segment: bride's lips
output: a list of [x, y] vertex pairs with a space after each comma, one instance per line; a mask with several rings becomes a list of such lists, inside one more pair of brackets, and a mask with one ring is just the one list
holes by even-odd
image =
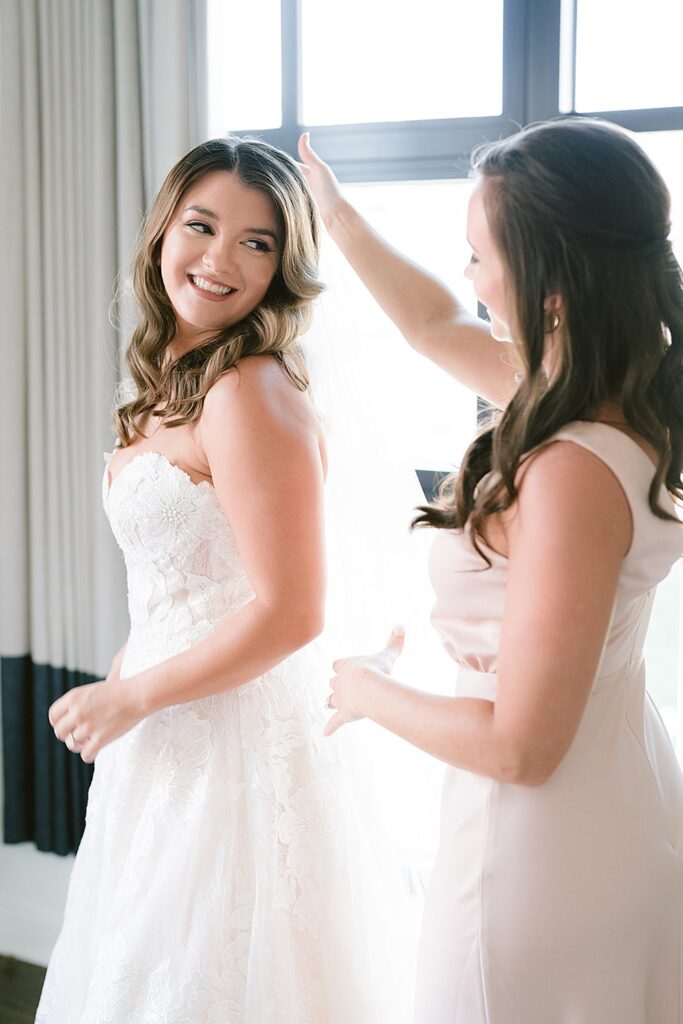
[[[222, 303], [229, 299], [237, 292], [234, 288], [227, 295], [220, 295], [202, 288], [196, 284], [193, 278], [202, 276], [188, 274], [187, 279], [194, 291], [206, 300]], [[205, 278], [206, 281], [211, 279]], [[221, 285], [221, 287], [229, 287], [225, 286]], [[214, 283], [219, 284], [219, 282]]]

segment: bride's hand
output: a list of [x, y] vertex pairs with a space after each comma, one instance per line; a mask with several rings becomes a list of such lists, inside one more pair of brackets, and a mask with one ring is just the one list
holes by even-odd
[[128, 731], [144, 717], [135, 700], [133, 688], [127, 685], [127, 681], [109, 677], [104, 681], [74, 687], [50, 706], [48, 717], [57, 738], [66, 743], [70, 750], [79, 754], [85, 763], [92, 763], [101, 749]]
[[333, 664], [333, 670], [336, 674], [331, 681], [331, 691], [328, 701], [328, 707], [335, 709], [335, 714], [328, 720], [323, 735], [330, 736], [343, 725], [359, 720], [367, 715], [372, 702], [374, 685], [380, 681], [386, 681], [393, 671], [396, 662], [403, 650], [405, 637], [402, 627], [396, 627], [392, 632], [386, 647], [377, 654], [338, 659]]
[[324, 224], [329, 228], [338, 210], [344, 201], [336, 178], [332, 170], [318, 155], [310, 145], [310, 133], [305, 132], [299, 137], [298, 150], [302, 163], [302, 169], [316, 201]]

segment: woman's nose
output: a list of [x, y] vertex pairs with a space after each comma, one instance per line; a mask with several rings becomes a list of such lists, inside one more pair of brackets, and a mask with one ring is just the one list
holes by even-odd
[[218, 243], [209, 247], [203, 254], [201, 260], [204, 266], [218, 275], [222, 273], [232, 273], [236, 268], [236, 260], [234, 252], [227, 246]]

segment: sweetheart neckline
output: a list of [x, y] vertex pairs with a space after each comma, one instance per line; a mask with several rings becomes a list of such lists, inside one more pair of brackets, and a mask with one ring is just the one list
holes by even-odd
[[[199, 488], [206, 485], [215, 495], [215, 489], [212, 483], [208, 480], [194, 481], [188, 472], [170, 460], [164, 453], [151, 449], [147, 449], [139, 452], [129, 459], [112, 479], [109, 468], [109, 460], [105, 469], [107, 485], [106, 490], [106, 498], [110, 496], [112, 490], [119, 479], [133, 463], [146, 456], [155, 456], [160, 459], [164, 464], [172, 470], [180, 474], [194, 487]], [[114, 452], [104, 454], [110, 460]]]

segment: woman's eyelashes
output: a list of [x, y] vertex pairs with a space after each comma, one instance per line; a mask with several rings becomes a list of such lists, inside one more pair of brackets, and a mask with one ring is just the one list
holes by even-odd
[[197, 232], [203, 234], [214, 234], [213, 230], [210, 225], [200, 221], [191, 221], [185, 223], [185, 226], [192, 229]]
[[[270, 253], [275, 250], [266, 242], [261, 239], [252, 238], [250, 239], [245, 239], [243, 244], [251, 250], [266, 253]], [[200, 234], [214, 235], [215, 231], [210, 225], [200, 221], [185, 222], [185, 226]]]
[[479, 259], [477, 257], [474, 253], [472, 253], [469, 260], [469, 265], [474, 265], [479, 263]]
[[249, 247], [254, 247], [255, 250], [260, 252], [269, 253], [275, 251], [267, 243], [260, 239], [248, 239], [245, 244]]

